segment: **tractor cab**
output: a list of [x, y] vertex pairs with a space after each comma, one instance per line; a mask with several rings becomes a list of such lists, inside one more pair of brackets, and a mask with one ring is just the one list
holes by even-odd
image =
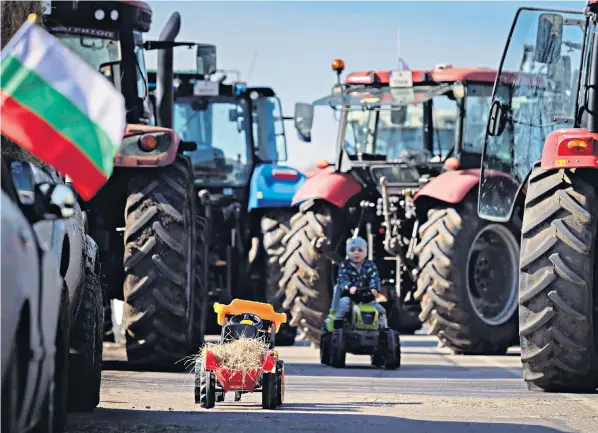
[[419, 188], [430, 179], [447, 170], [478, 168], [483, 145], [487, 114], [496, 72], [485, 68], [456, 68], [445, 65], [438, 65], [430, 71], [416, 70], [375, 70], [350, 73], [341, 85], [340, 76], [344, 68], [344, 62], [338, 59], [333, 62], [333, 70], [338, 74], [338, 82], [332, 89], [332, 94], [310, 104], [300, 103], [296, 105], [295, 125], [300, 137], [305, 141], [310, 139], [310, 131], [315, 106], [329, 106], [340, 113], [337, 143], [338, 154], [335, 171], [357, 170], [359, 174], [378, 184], [384, 176], [390, 186]]
[[[494, 221], [509, 221], [528, 177], [536, 161], [541, 158], [546, 137], [555, 130], [572, 127], [582, 121], [582, 113], [578, 99], [580, 70], [584, 63], [582, 47], [589, 43], [587, 28], [583, 12], [549, 12], [541, 10], [522, 8], [518, 14], [513, 27], [514, 36], [507, 46], [497, 78], [496, 89], [493, 96], [483, 156], [479, 198], [479, 215], [483, 218]], [[578, 147], [579, 142], [574, 140], [571, 146], [564, 142], [558, 152], [548, 158], [553, 167], [566, 164], [568, 159], [583, 156], [587, 149]]]
[[156, 125], [155, 111], [148, 97], [147, 78], [144, 43], [142, 33], [149, 31], [152, 17], [151, 8], [146, 3], [139, 1], [108, 1], [104, 2], [74, 1], [53, 1], [45, 13], [45, 19], [48, 30], [66, 46], [77, 54], [92, 67], [104, 75], [124, 95], [127, 113], [127, 123]]

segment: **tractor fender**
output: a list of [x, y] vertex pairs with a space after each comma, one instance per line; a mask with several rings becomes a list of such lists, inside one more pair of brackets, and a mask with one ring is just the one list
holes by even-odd
[[319, 199], [327, 201], [339, 208], [343, 207], [349, 199], [360, 192], [362, 188], [358, 182], [351, 174], [335, 172], [334, 167], [331, 166], [323, 169], [308, 177], [293, 197], [292, 206], [298, 205], [305, 201], [312, 199]]
[[297, 191], [305, 182], [306, 176], [297, 170], [287, 165], [280, 165], [273, 163], [265, 163], [256, 166], [250, 179], [249, 192], [248, 211], [263, 208], [287, 208], [291, 207], [293, 197]]
[[[150, 125], [127, 124], [123, 136], [123, 140], [120, 148], [114, 159], [114, 167], [120, 167], [139, 168], [168, 166], [174, 162], [181, 140], [180, 136], [174, 130]], [[149, 151], [145, 151], [139, 148], [139, 138], [147, 134], [155, 134], [158, 138], [158, 144], [155, 150]]]
[[[598, 168], [598, 146], [593, 143], [598, 143], [598, 133], [592, 133], [584, 128], [570, 128], [556, 130], [547, 135], [542, 152], [541, 165], [541, 169], [582, 168]], [[573, 154], [566, 146], [571, 139], [577, 139], [588, 143], [590, 147], [588, 154]]]
[[421, 189], [414, 195], [414, 201], [423, 196], [429, 197], [441, 201], [452, 204], [460, 203], [472, 189], [479, 184], [481, 172], [481, 169], [468, 169], [466, 170], [459, 170], [443, 172], [438, 176], [432, 179]]

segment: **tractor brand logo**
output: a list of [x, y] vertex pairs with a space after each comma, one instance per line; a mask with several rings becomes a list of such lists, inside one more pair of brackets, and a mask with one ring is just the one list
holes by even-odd
[[114, 31], [103, 30], [101, 29], [84, 28], [80, 27], [60, 26], [54, 26], [50, 29], [52, 33], [60, 33], [75, 34], [91, 36], [110, 39], [118, 39], [118, 33]]

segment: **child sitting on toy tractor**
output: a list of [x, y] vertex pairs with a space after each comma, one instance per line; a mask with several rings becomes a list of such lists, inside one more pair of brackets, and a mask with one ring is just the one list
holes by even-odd
[[243, 393], [262, 392], [262, 408], [267, 409], [274, 409], [283, 403], [285, 382], [284, 375], [284, 362], [278, 358], [278, 354], [275, 348], [275, 337], [282, 323], [286, 323], [286, 313], [275, 313], [272, 305], [268, 304], [238, 299], [234, 299], [231, 304], [223, 305], [218, 303], [214, 304], [218, 324], [222, 326], [221, 336], [218, 343], [207, 343], [195, 364], [195, 401], [203, 408], [209, 409], [214, 407], [215, 403], [224, 401], [225, 395], [228, 391], [235, 391], [235, 401], [240, 401]]
[[388, 369], [397, 369], [400, 365], [400, 338], [395, 330], [388, 328], [384, 308], [375, 300], [381, 282], [374, 262], [366, 260], [367, 242], [362, 238], [356, 237], [348, 240], [346, 246], [347, 258], [340, 266], [331, 309], [328, 317], [324, 323], [320, 344], [320, 357], [323, 364], [341, 368], [345, 366], [346, 353], [363, 354], [371, 355], [373, 366], [384, 366]]

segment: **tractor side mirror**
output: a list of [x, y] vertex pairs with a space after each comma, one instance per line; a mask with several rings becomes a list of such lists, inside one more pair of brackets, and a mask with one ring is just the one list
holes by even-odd
[[499, 100], [495, 100], [492, 104], [490, 110], [488, 122], [487, 127], [487, 135], [492, 136], [500, 136], [504, 130], [506, 126], [506, 111], [504, 106]]
[[561, 57], [561, 52], [564, 20], [562, 15], [553, 13], [542, 13], [539, 17], [538, 22], [534, 55], [534, 61], [539, 63], [548, 64], [553, 64], [559, 62]]
[[198, 44], [196, 54], [196, 73], [200, 75], [210, 75], [216, 72], [217, 68], [217, 59], [216, 46], [211, 44]]
[[314, 108], [312, 104], [306, 103], [298, 102], [295, 104], [294, 117], [294, 123], [300, 139], [305, 142], [311, 142], [311, 131], [313, 123], [314, 112]]
[[407, 107], [402, 107], [399, 109], [392, 109], [390, 113], [390, 118], [391, 124], [400, 126], [405, 124], [405, 123], [407, 119]]

